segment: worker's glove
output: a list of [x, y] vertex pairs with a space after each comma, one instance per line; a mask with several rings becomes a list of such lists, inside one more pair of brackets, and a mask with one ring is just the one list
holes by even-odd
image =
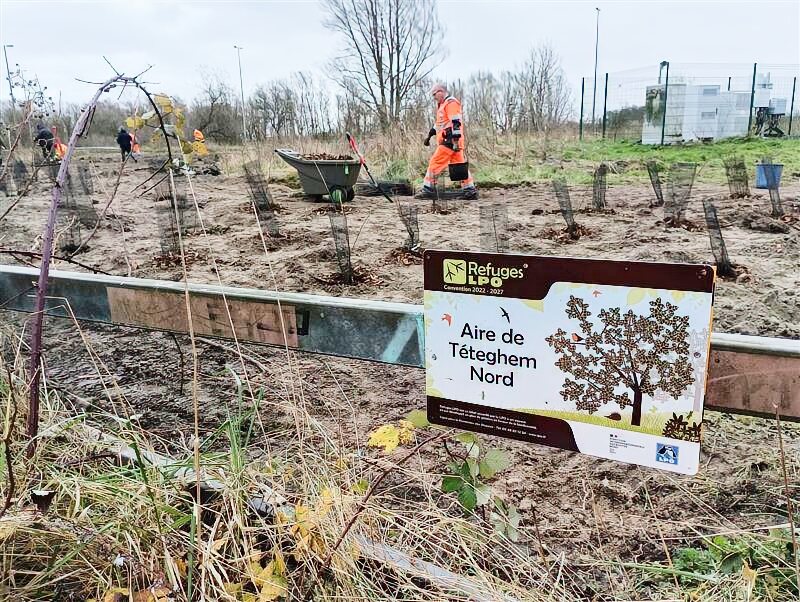
[[423, 142], [424, 146], [430, 146], [430, 139], [435, 136], [436, 136], [436, 132], [435, 128], [431, 128], [428, 133], [427, 137]]

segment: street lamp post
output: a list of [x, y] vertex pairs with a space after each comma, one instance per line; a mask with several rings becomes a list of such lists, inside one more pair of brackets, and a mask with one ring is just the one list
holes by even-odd
[[13, 87], [11, 82], [10, 71], [7, 55], [6, 48], [12, 48], [15, 46], [12, 44], [4, 44], [3, 47], [3, 51], [7, 72], [7, 79], [11, 98], [12, 106], [16, 103], [15, 102], [13, 91]]
[[245, 141], [246, 139], [246, 128], [245, 105], [245, 100], [243, 88], [243, 83], [241, 61], [241, 50], [244, 48], [234, 45], [234, 47], [237, 51], [238, 63], [240, 79], [241, 104], [242, 116], [242, 125], [243, 129], [242, 134], [242, 140]]
[[595, 56], [594, 70], [593, 87], [592, 117], [592, 123], [594, 128], [595, 120], [596, 93], [597, 85], [598, 50], [599, 44], [599, 21], [600, 9], [596, 6], [596, 33]]

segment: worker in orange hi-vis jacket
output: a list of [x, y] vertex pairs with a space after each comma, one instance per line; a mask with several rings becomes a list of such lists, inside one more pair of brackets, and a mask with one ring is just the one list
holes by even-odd
[[[446, 85], [439, 83], [432, 86], [431, 93], [437, 104], [435, 124], [430, 130], [423, 144], [429, 146], [431, 137], [436, 137], [437, 147], [429, 162], [428, 168], [424, 179], [423, 194], [435, 194], [435, 177], [442, 172], [451, 164], [465, 163], [464, 150], [466, 139], [464, 132], [461, 102], [449, 94]], [[467, 172], [467, 179], [461, 181], [462, 188], [465, 198], [477, 199], [477, 191], [471, 173]]]
[[203, 133], [198, 129], [194, 129], [193, 134], [194, 139], [196, 142], [205, 143], [205, 139]]

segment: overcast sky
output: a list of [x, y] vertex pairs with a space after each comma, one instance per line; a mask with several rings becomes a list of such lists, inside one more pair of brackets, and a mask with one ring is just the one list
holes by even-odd
[[[212, 1], [144, 0], [61, 1], [0, 0], [0, 42], [15, 46], [7, 49], [9, 61], [40, 77], [50, 90], [61, 91], [65, 101], [85, 101], [92, 95], [93, 88], [74, 79], [104, 80], [111, 72], [101, 57], [105, 55], [120, 70], [133, 75], [153, 63], [147, 79], [160, 85], [152, 87], [188, 100], [195, 96], [203, 69], [217, 72], [239, 91], [235, 43], [241, 46], [246, 95], [257, 85], [302, 70], [327, 75], [326, 63], [336, 52], [337, 38], [323, 27], [324, 11], [317, 1], [220, 0]], [[573, 87], [579, 86], [580, 76], [593, 74], [596, 7], [600, 8], [599, 73], [651, 66], [655, 77], [661, 59], [673, 62], [786, 64], [800, 62], [800, 1], [639, 1], [631, 2], [439, 0], [439, 14], [447, 29], [445, 44], [450, 51], [434, 73], [442, 79], [455, 80], [479, 69], [498, 71], [518, 65], [532, 46], [548, 41], [556, 50]], [[8, 86], [3, 80], [0, 98], [8, 100]]]

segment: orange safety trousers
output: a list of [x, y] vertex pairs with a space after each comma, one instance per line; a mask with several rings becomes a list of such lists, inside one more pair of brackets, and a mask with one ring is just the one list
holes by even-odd
[[[465, 161], [463, 150], [455, 151], [444, 145], [439, 144], [430, 159], [424, 179], [425, 186], [434, 187], [435, 177], [441, 173], [451, 164], [464, 163]], [[462, 188], [470, 187], [474, 185], [474, 181], [470, 172], [468, 172], [468, 178], [461, 182]]]

